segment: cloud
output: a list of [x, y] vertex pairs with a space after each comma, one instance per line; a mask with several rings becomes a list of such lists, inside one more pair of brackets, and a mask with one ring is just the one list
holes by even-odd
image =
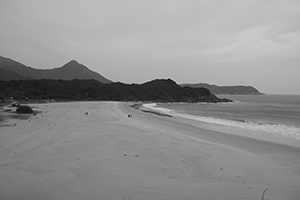
[[[26, 63], [34, 67], [48, 68], [61, 65], [72, 59], [76, 59], [96, 71], [102, 73], [112, 79], [131, 82], [147, 80], [162, 75], [170, 74], [170, 76], [179, 77], [187, 70], [195, 70], [195, 74], [200, 73], [208, 68], [222, 71], [226, 65], [225, 76], [234, 73], [232, 65], [238, 65], [245, 68], [251, 65], [249, 73], [254, 72], [262, 66], [272, 63], [290, 63], [287, 67], [296, 65], [289, 62], [292, 60], [299, 64], [298, 53], [300, 49], [300, 36], [299, 32], [300, 4], [298, 0], [192, 0], [154, 0], [150, 1], [132, 0], [125, 1], [121, 0], [100, 1], [96, 0], [83, 1], [79, 0], [55, 0], [51, 1], [43, 0], [20, 1], [14, 0], [1, 0], [0, 5], [0, 22], [1, 26], [0, 39], [0, 54]], [[127, 74], [125, 69], [148, 72], [140, 76], [134, 76]], [[191, 78], [196, 81], [197, 77], [185, 75], [186, 81], [191, 82]], [[124, 73], [116, 74], [115, 71], [120, 69], [124, 69]], [[274, 74], [279, 66], [273, 65]], [[146, 69], [150, 67], [157, 70], [156, 72]]]

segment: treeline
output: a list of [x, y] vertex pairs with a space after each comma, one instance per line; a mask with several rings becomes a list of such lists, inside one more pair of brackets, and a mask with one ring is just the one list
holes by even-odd
[[95, 80], [81, 80], [77, 79], [71, 80], [57, 80], [42, 79], [38, 80], [24, 80], [0, 81], [0, 98], [12, 97], [17, 100], [34, 99], [75, 100], [73, 101], [92, 100], [115, 101], [144, 101], [167, 102], [227, 102], [230, 100], [224, 99], [218, 99], [215, 95], [211, 94], [209, 90], [204, 88], [198, 88], [182, 87], [177, 84], [171, 79], [158, 79], [142, 84], [126, 84], [118, 82], [116, 83], [105, 84]]

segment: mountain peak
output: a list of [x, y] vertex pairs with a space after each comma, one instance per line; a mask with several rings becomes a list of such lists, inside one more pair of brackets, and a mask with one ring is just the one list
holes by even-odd
[[63, 64], [63, 68], [65, 66], [73, 66], [82, 65], [75, 60], [72, 60], [70, 61], [64, 65]]
[[76, 60], [72, 60], [67, 63], [68, 64], [79, 64]]
[[91, 70], [84, 65], [79, 63], [75, 60], [72, 60], [65, 64], [61, 67], [53, 68], [55, 69], [44, 70], [31, 68], [10, 59], [6, 58], [0, 56], [0, 65], [1, 73], [0, 80], [8, 80], [31, 79], [52, 79], [56, 80], [59, 79], [63, 80], [82, 79], [93, 79], [99, 81], [103, 83], [111, 83], [111, 81], [102, 76], [98, 73]]
[[70, 61], [61, 67], [61, 68], [66, 69], [84, 69], [82, 68], [88, 69], [87, 67], [79, 63], [75, 60], [72, 60]]

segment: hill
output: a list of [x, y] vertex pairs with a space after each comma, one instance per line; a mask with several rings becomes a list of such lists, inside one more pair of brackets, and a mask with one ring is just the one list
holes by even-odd
[[264, 95], [255, 88], [251, 86], [222, 86], [212, 85], [204, 83], [200, 83], [196, 84], [181, 84], [182, 87], [186, 86], [194, 88], [199, 88], [203, 87], [208, 89], [211, 93], [216, 94], [222, 94], [241, 95]]
[[28, 99], [44, 99], [67, 100], [96, 100], [119, 101], [143, 101], [166, 102], [210, 102], [214, 103], [219, 102], [228, 102], [231, 100], [225, 99], [221, 99], [210, 93], [209, 89], [201, 88], [182, 87], [170, 79], [158, 79], [142, 84], [126, 84], [118, 82], [116, 83], [104, 84], [95, 80], [81, 80], [77, 79], [71, 80], [52, 80], [43, 79], [39, 80], [24, 80], [0, 81], [0, 97], [12, 97], [17, 100]]
[[4, 81], [15, 80], [22, 80], [27, 79], [27, 78], [15, 72], [7, 70], [0, 68], [0, 80]]
[[101, 75], [89, 69], [85, 66], [81, 64], [74, 60], [71, 61], [61, 67], [57, 68], [49, 69], [37, 69], [25, 66], [21, 63], [15, 61], [11, 59], [2, 57], [0, 55], [0, 69], [1, 71], [0, 80], [4, 81], [13, 80], [19, 80], [42, 79], [64, 80], [81, 79], [94, 79], [103, 83], [110, 83], [112, 82]]

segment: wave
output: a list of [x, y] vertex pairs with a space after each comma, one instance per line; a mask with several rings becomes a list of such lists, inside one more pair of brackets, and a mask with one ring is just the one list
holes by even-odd
[[260, 131], [267, 132], [278, 135], [278, 136], [290, 138], [300, 140], [300, 128], [292, 126], [289, 126], [281, 124], [273, 124], [261, 122], [257, 122], [249, 121], [242, 119], [232, 120], [220, 118], [210, 117], [204, 116], [200, 116], [185, 114], [176, 112], [176, 111], [165, 108], [159, 107], [158, 108], [156, 103], [152, 103], [150, 104], [144, 104], [143, 106], [149, 109], [152, 109], [163, 113], [166, 114], [183, 118], [190, 119], [203, 122], [221, 125], [239, 128], [246, 129], [254, 131]]

